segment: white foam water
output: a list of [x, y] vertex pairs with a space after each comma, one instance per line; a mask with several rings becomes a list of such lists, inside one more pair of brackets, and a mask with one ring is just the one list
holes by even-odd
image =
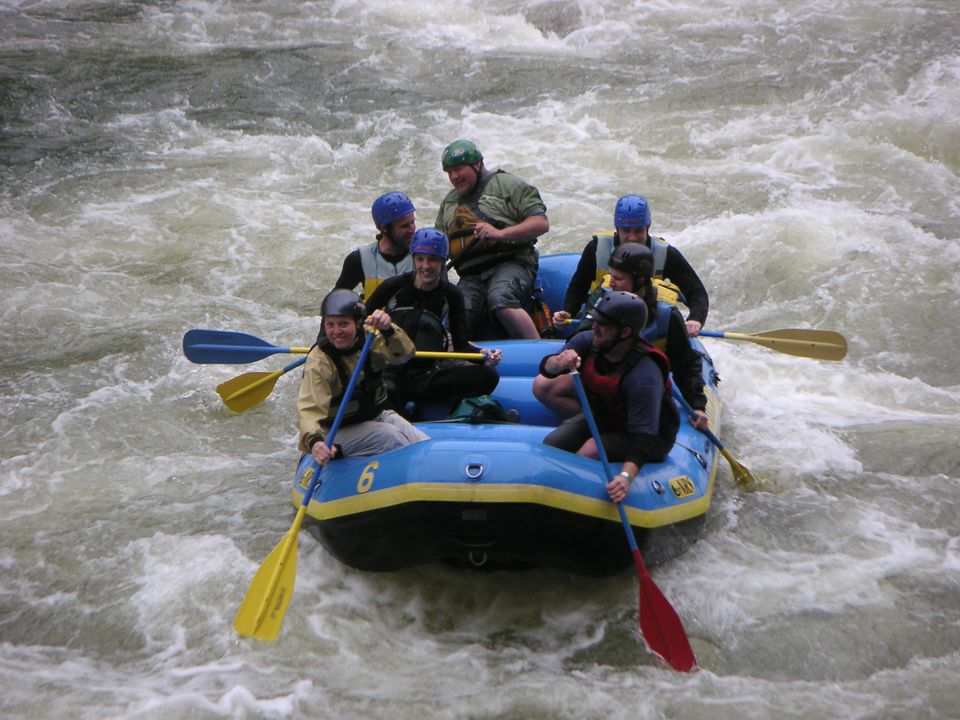
[[[958, 290], [960, 10], [949, 3], [890, 0], [881, 3], [744, 0], [639, 3], [496, 0], [492, 2], [74, 2], [0, 3], [0, 418], [0, 716], [12, 718], [762, 718], [952, 718], [957, 707], [960, 461], [954, 438], [960, 387], [956, 379]], [[801, 326], [840, 331], [850, 344], [841, 364], [795, 358], [744, 342], [706, 339], [722, 377], [723, 441], [741, 463], [770, 481], [765, 492], [744, 493], [724, 464], [701, 542], [653, 575], [686, 624], [702, 670], [679, 676], [651, 660], [637, 634], [637, 580], [631, 573], [595, 582], [550, 571], [473, 575], [439, 565], [371, 575], [340, 566], [305, 532], [300, 538], [296, 590], [278, 640], [265, 644], [237, 637], [231, 620], [256, 569], [290, 526], [296, 372], [283, 376], [265, 403], [238, 416], [223, 407], [213, 388], [242, 372], [284, 367], [283, 355], [249, 366], [192, 365], [181, 355], [180, 338], [192, 326], [240, 330], [283, 346], [311, 344], [320, 303], [349, 249], [373, 238], [369, 204], [380, 193], [399, 188], [414, 198], [420, 226], [430, 225], [449, 184], [438, 164], [443, 146], [461, 135], [477, 140], [491, 165], [513, 171], [541, 188], [551, 222], [541, 252], [579, 251], [595, 231], [608, 230], [617, 196], [640, 191], [651, 201], [654, 232], [679, 245], [711, 290], [710, 327], [742, 333]]]

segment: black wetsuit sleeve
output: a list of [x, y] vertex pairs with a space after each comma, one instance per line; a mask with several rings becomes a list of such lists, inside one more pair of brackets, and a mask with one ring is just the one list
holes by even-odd
[[680, 312], [675, 307], [672, 311], [668, 329], [667, 344], [668, 355], [674, 379], [681, 393], [693, 409], [700, 410], [705, 410], [707, 403], [704, 387], [702, 371], [702, 356], [692, 347]]
[[706, 289], [699, 277], [679, 250], [675, 246], [669, 245], [667, 252], [663, 274], [673, 282], [683, 293], [685, 303], [689, 310], [688, 319], [705, 324], [709, 307], [709, 301]]
[[588, 295], [590, 287], [596, 276], [596, 261], [597, 239], [593, 237], [584, 248], [576, 269], [570, 281], [564, 298], [563, 309], [573, 317], [577, 316]]
[[355, 290], [359, 285], [362, 289], [364, 282], [364, 276], [359, 248], [346, 255], [343, 262], [340, 275], [334, 285], [334, 289], [342, 289]]

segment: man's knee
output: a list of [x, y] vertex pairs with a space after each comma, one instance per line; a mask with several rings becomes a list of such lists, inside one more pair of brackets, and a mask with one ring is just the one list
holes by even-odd
[[536, 399], [542, 402], [546, 399], [550, 397], [552, 385], [551, 380], [539, 374], [534, 380], [532, 388], [533, 393]]

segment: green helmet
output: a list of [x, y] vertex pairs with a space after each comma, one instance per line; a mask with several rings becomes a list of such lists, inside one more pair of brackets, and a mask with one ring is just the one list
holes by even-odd
[[458, 139], [446, 147], [442, 156], [442, 167], [445, 172], [457, 166], [464, 165], [473, 165], [483, 161], [483, 157], [479, 149], [475, 143], [466, 139]]

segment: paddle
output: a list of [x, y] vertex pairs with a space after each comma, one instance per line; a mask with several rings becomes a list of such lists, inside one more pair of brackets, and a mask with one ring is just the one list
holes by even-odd
[[270, 372], [253, 372], [240, 375], [217, 386], [216, 390], [228, 408], [238, 413], [246, 411], [262, 402], [271, 394], [278, 378], [293, 369], [302, 365], [306, 362], [306, 356], [278, 370]]
[[[259, 338], [245, 333], [200, 329], [187, 331], [183, 339], [184, 356], [196, 364], [242, 364], [249, 363], [276, 353], [303, 354], [309, 353], [310, 347], [284, 347], [274, 346]], [[484, 356], [480, 353], [428, 351], [417, 351], [415, 357], [425, 359], [447, 359], [482, 360]]]
[[[283, 375], [305, 363], [307, 358], [302, 358], [279, 370], [268, 372], [252, 372], [244, 373], [218, 385], [216, 389], [226, 406], [231, 410], [238, 413], [244, 412], [263, 402], [272, 392], [278, 379]], [[415, 353], [416, 358], [441, 358], [475, 360], [480, 360], [484, 357], [482, 353], [450, 353], [425, 351]]]
[[[700, 430], [716, 447], [728, 462], [737, 485], [749, 485], [757, 482], [753, 475], [744, 466], [737, 462], [712, 431], [708, 428]], [[694, 411], [686, 400], [682, 395], [676, 384], [672, 382], [673, 388], [673, 392], [676, 399], [690, 416], [694, 416]]]
[[735, 340], [746, 340], [786, 354], [822, 360], [838, 361], [846, 357], [847, 345], [845, 338], [838, 332], [808, 329], [781, 329], [754, 334], [701, 330], [699, 336]]
[[202, 329], [191, 329], [183, 336], [183, 348], [185, 356], [192, 362], [202, 364], [218, 363], [223, 364], [243, 364], [253, 362], [275, 353], [308, 353], [309, 347], [276, 347], [259, 338], [245, 333]]
[[[242, 635], [262, 640], [273, 640], [278, 634], [294, 587], [296, 564], [298, 531], [321, 474], [321, 468], [314, 462], [312, 466], [312, 478], [290, 529], [259, 568], [234, 619], [234, 628]], [[342, 422], [344, 413], [355, 387], [374, 338], [374, 333], [368, 333], [357, 363], [345, 389], [331, 428], [325, 439], [326, 446], [331, 447]]]
[[[683, 672], [690, 672], [696, 668], [696, 660], [679, 616], [648, 573], [622, 503], [615, 503], [635, 561], [639, 579], [639, 623], [642, 636], [649, 650], [663, 659], [674, 669]], [[596, 445], [605, 475], [605, 483], [613, 476], [589, 402], [579, 373], [573, 370], [572, 375], [584, 415]]]
[[[745, 340], [791, 355], [815, 359], [837, 361], [842, 360], [847, 354], [847, 344], [845, 338], [837, 332], [808, 329], [780, 329], [753, 334], [705, 330], [700, 331], [699, 336], [732, 340]], [[580, 318], [571, 318], [558, 321], [559, 325], [579, 322]]]

